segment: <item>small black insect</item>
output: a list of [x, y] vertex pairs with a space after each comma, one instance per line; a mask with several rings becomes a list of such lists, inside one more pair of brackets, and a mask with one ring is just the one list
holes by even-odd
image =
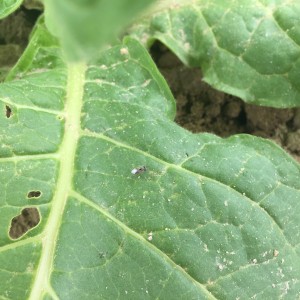
[[147, 170], [145, 166], [141, 166], [141, 167], [134, 168], [131, 172], [134, 176], [135, 175], [143, 173]]
[[6, 107], [6, 117], [9, 118], [10, 118], [12, 114], [12, 110], [8, 105], [4, 106]]

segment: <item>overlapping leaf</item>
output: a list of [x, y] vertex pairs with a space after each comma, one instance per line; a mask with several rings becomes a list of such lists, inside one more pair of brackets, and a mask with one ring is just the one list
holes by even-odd
[[22, 1], [23, 0], [3, 0], [1, 1], [0, 2], [0, 19], [2, 19], [4, 18], [13, 12], [21, 5]]
[[[300, 166], [273, 143], [244, 135], [236, 136], [225, 140], [209, 134], [191, 134], [174, 123], [174, 101], [167, 86], [144, 48], [136, 41], [128, 39], [122, 44], [108, 49], [89, 65], [78, 64], [64, 65], [60, 51], [43, 32], [43, 40], [35, 38], [11, 76], [15, 80], [0, 85], [0, 97], [2, 112], [0, 119], [1, 156], [0, 161], [0, 259], [1, 297], [11, 299], [100, 299], [228, 299], [257, 297], [255, 299], [296, 299], [300, 294], [300, 193]], [[40, 224], [22, 237], [13, 241], [8, 234], [12, 218], [21, 212], [24, 207], [37, 207], [41, 218]], [[131, 174], [132, 168], [146, 166], [147, 171], [136, 175]], [[40, 197], [28, 197], [30, 191], [41, 191]]]
[[63, 47], [69, 59], [74, 60], [78, 60], [82, 59], [87, 60], [96, 53], [103, 44], [114, 40], [122, 27], [126, 26], [132, 19], [137, 14], [143, 9], [155, 1], [153, 0], [108, 0], [101, 1], [63, 0], [45, 0], [45, 13], [47, 26], [54, 35], [60, 38]]
[[229, 0], [208, 1], [204, 0], [188, 0], [184, 1], [170, 0], [161, 2], [137, 21], [133, 29], [134, 35], [138, 36], [143, 42], [151, 44], [154, 38], [160, 40], [176, 53], [183, 62], [188, 65], [201, 67], [204, 74], [204, 80], [216, 88], [239, 97], [250, 103], [276, 107], [291, 107], [300, 105], [299, 73], [300, 65], [300, 4], [298, 0], [287, 1]]

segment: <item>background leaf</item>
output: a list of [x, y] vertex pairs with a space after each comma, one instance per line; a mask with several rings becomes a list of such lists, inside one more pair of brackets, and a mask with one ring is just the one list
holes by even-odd
[[[23, 54], [19, 59], [17, 63], [10, 71], [6, 77], [6, 82], [15, 79], [20, 79], [27, 71], [31, 73], [30, 68], [32, 68], [32, 61], [38, 57], [38, 63], [42, 63], [41, 68], [38, 68], [38, 64], [34, 69], [34, 72], [38, 72], [45, 71], [45, 64], [49, 68], [53, 69], [60, 66], [63, 62], [61, 56], [58, 63], [57, 58], [57, 52], [59, 52], [59, 56], [61, 55], [58, 49], [59, 43], [57, 39], [52, 35], [50, 34], [45, 25], [44, 17], [40, 17], [37, 21], [31, 33], [30, 43], [27, 46]], [[41, 49], [48, 49], [41, 58], [41, 53], [43, 53]], [[54, 53], [53, 55], [49, 49], [53, 48]]]
[[73, 60], [88, 59], [97, 53], [104, 43], [112, 42], [116, 37], [120, 30], [130, 22], [134, 16], [155, 0], [128, 0], [124, 1], [114, 0], [104, 0], [100, 1], [88, 0], [67, 0], [63, 1], [59, 0], [45, 0], [45, 13], [47, 26], [53, 34], [59, 38], [69, 58]]
[[1, 0], [0, 3], [0, 19], [2, 19], [4, 18], [15, 11], [15, 10], [19, 8], [19, 7], [22, 3], [22, 0]]
[[300, 105], [299, 75], [300, 63], [300, 4], [298, 0], [287, 1], [272, 1], [244, 0], [240, 1], [228, 0], [211, 1], [193, 0], [180, 1], [176, 0], [162, 1], [136, 22], [132, 30], [133, 34], [145, 43], [151, 44], [155, 38], [167, 45], [186, 65], [201, 67], [204, 75], [204, 80], [216, 88], [230, 94], [237, 96], [250, 103], [276, 107], [292, 107]]
[[[31, 46], [14, 71], [24, 70], [19, 79], [0, 84], [0, 97], [2, 112], [0, 119], [0, 185], [0, 259], [1, 297], [10, 299], [39, 298], [58, 299], [104, 299], [127, 298], [174, 299], [174, 294], [179, 299], [228, 299], [257, 297], [255, 299], [297, 299], [300, 295], [300, 210], [300, 166], [273, 143], [245, 135], [222, 139], [210, 134], [193, 134], [181, 128], [173, 122], [175, 110], [172, 95], [145, 49], [135, 40], [127, 39], [121, 44], [106, 50], [90, 64], [65, 64], [55, 41], [37, 44], [38, 38], [33, 37]], [[24, 207], [36, 207], [40, 215], [40, 223], [24, 236], [14, 240], [8, 234], [12, 218], [20, 213]], [[147, 171], [137, 175], [131, 174], [131, 169], [146, 165]], [[31, 191], [40, 191], [40, 197], [29, 197]]]

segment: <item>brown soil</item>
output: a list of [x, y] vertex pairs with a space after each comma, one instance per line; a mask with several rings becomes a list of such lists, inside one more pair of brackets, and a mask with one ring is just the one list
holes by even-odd
[[227, 137], [234, 134], [245, 133], [273, 140], [300, 162], [300, 108], [294, 109], [278, 109], [247, 104], [238, 98], [215, 90], [202, 80], [201, 71], [196, 68], [191, 69], [184, 66], [175, 55], [171, 52], [163, 45], [157, 42], [151, 49], [152, 56], [157, 64], [159, 69], [167, 81], [177, 101], [177, 111], [176, 122], [183, 127], [195, 133], [202, 132], [208, 132], [213, 133], [222, 137]]

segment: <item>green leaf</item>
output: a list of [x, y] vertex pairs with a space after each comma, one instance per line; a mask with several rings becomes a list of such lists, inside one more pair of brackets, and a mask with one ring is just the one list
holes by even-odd
[[289, 1], [257, 0], [220, 0], [216, 1], [192, 0], [180, 1], [176, 0], [160, 1], [158, 6], [154, 7], [138, 20], [132, 30], [134, 35], [145, 43], [151, 44], [155, 38], [166, 44], [185, 64], [192, 66], [199, 66], [203, 70], [204, 80], [216, 88], [230, 94], [237, 96], [250, 103], [276, 107], [291, 107], [300, 106], [299, 72], [300, 66], [300, 2], [296, 0]]
[[118, 32], [132, 20], [132, 18], [148, 5], [156, 0], [104, 0], [100, 1], [90, 0], [45, 0], [45, 9], [46, 23], [52, 34], [59, 38], [68, 56], [72, 60], [88, 59], [94, 56], [105, 43], [114, 41]]
[[1, 0], [0, 3], [0, 19], [2, 19], [4, 18], [15, 11], [15, 10], [19, 8], [23, 1], [21, 0]]
[[[57, 59], [57, 48], [59, 44], [58, 40], [49, 33], [45, 26], [44, 17], [40, 17], [37, 21], [31, 33], [31, 37], [30, 42], [26, 48], [23, 54], [19, 59], [17, 64], [11, 69], [9, 73], [6, 77], [6, 82], [15, 79], [22, 78], [23, 74], [26, 74], [26, 72], [30, 72], [29, 68], [33, 68], [32, 65], [32, 61], [38, 59], [35, 66], [34, 72], [39, 72], [44, 71], [49, 68], [54, 69], [61, 66], [65, 62], [62, 62], [62, 58]], [[54, 48], [53, 52], [50, 48]], [[42, 49], [48, 49], [43, 51]]]
[[[146, 51], [137, 41], [130, 39], [105, 51], [90, 64], [65, 64], [55, 41], [51, 43], [49, 37], [37, 44], [40, 27], [36, 31], [29, 49], [11, 75], [15, 80], [1, 84], [0, 146], [0, 297], [4, 299], [234, 299], [297, 299], [300, 295], [300, 166], [273, 143], [245, 135], [222, 139], [210, 134], [192, 134], [174, 123], [174, 100], [165, 82]], [[40, 223], [21, 237], [14, 239], [9, 235], [12, 219], [28, 207], [39, 209]], [[135, 175], [130, 172], [139, 166], [146, 166], [146, 171]]]

